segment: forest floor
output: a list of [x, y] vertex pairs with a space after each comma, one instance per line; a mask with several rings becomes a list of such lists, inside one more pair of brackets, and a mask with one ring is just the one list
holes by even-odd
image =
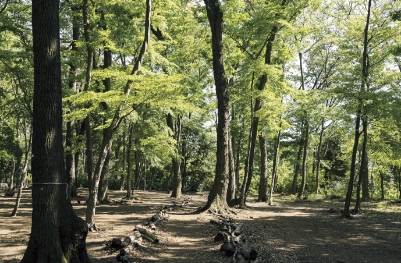
[[[370, 202], [362, 204], [362, 213], [351, 219], [343, 219], [339, 213], [327, 213], [332, 208], [338, 212], [343, 206], [343, 200], [294, 201], [288, 196], [276, 196], [274, 206], [249, 200], [247, 209], [233, 209], [236, 214], [231, 215], [236, 222], [244, 225], [244, 231], [252, 247], [256, 249], [262, 262], [287, 263], [320, 263], [329, 262], [340, 263], [401, 262], [401, 202]], [[152, 191], [134, 191], [135, 200], [128, 202], [118, 202], [125, 196], [125, 192], [111, 190], [110, 199], [116, 201], [109, 204], [100, 204], [96, 211], [96, 221], [101, 230], [97, 232], [89, 232], [87, 239], [87, 249], [93, 263], [114, 263], [117, 253], [105, 250], [106, 244], [114, 238], [122, 238], [131, 235], [135, 225], [145, 223], [164, 206], [172, 206], [175, 201], [178, 205], [174, 210], [169, 212], [169, 220], [162, 221], [155, 233], [161, 241], [157, 245], [144, 241], [141, 246], [133, 250], [131, 263], [152, 263], [156, 262], [171, 263], [230, 263], [233, 259], [226, 257], [219, 249], [222, 243], [212, 241], [218, 230], [215, 225], [210, 224], [210, 219], [216, 219], [215, 215], [207, 213], [193, 213], [206, 203], [207, 197], [201, 194], [183, 194], [182, 199], [192, 196], [193, 202], [181, 208], [181, 200], [171, 199], [167, 193]], [[4, 197], [4, 193], [0, 191], [0, 263], [19, 263], [28, 243], [31, 224], [31, 194], [29, 190], [24, 190], [22, 201], [17, 217], [9, 217], [15, 202], [15, 198]], [[73, 200], [74, 209], [79, 216], [84, 218], [86, 205]], [[82, 199], [87, 193], [81, 190]]]

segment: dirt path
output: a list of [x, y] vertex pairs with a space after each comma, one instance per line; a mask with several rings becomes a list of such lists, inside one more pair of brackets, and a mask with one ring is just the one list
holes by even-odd
[[[304, 202], [290, 201], [278, 198], [275, 206], [269, 206], [264, 203], [249, 202], [249, 209], [243, 210], [234, 209], [237, 214], [234, 218], [238, 223], [244, 223], [244, 230], [250, 243], [258, 252], [263, 262], [281, 262], [285, 263], [298, 262], [322, 263], [326, 262], [343, 263], [365, 262], [369, 263], [384, 262], [401, 262], [401, 204], [388, 205], [387, 210], [379, 210], [369, 209], [352, 220], [342, 219], [339, 214], [326, 212], [331, 208], [341, 209], [343, 203], [338, 201]], [[213, 238], [218, 229], [209, 223], [214, 217], [208, 213], [194, 215], [194, 211], [205, 203], [207, 197], [194, 193], [192, 203], [182, 208], [178, 205], [174, 211], [169, 212], [170, 218], [155, 231], [161, 242], [155, 245], [144, 241], [143, 246], [134, 250], [131, 262], [142, 263], [161, 262], [170, 263], [225, 263], [232, 262], [232, 258], [227, 258], [218, 250], [221, 244], [214, 243]], [[166, 193], [137, 191], [135, 194], [136, 200], [128, 204], [119, 203], [103, 204], [97, 208], [96, 222], [102, 231], [89, 233], [87, 240], [88, 251], [94, 263], [108, 263], [115, 262], [115, 253], [111, 254], [104, 250], [105, 244], [113, 238], [122, 238], [131, 234], [135, 225], [144, 223], [164, 205], [172, 205], [174, 201]], [[18, 217], [9, 218], [15, 199], [0, 196], [0, 262], [9, 263], [20, 262], [29, 238], [31, 210], [29, 191], [25, 191]], [[84, 217], [86, 205], [73, 201], [74, 208], [79, 216]], [[120, 200], [125, 193], [112, 190], [110, 197], [114, 200]]]

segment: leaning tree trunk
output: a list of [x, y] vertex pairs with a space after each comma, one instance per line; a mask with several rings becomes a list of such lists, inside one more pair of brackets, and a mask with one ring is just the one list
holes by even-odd
[[223, 14], [218, 0], [204, 0], [208, 18], [212, 34], [213, 69], [216, 90], [218, 113], [217, 138], [216, 166], [214, 182], [208, 197], [208, 200], [202, 210], [212, 209], [218, 212], [224, 212], [227, 207], [227, 203], [226, 198], [228, 185], [229, 167], [229, 141], [230, 137], [229, 100], [228, 84], [225, 74], [223, 58]]
[[[351, 160], [351, 167], [350, 176], [346, 198], [344, 206], [343, 215], [346, 217], [350, 217], [350, 204], [353, 190], [353, 186], [355, 175], [356, 157], [358, 149], [359, 140], [360, 134], [360, 124], [362, 116], [363, 102], [360, 98], [358, 102], [358, 107], [356, 116], [355, 127], [354, 143], [352, 155]], [[368, 9], [367, 18], [364, 31], [364, 35], [362, 65], [362, 81], [360, 89], [360, 93], [363, 93], [365, 91], [365, 87], [368, 83], [369, 72], [368, 49], [368, 38], [370, 18], [371, 10], [372, 0], [368, 0]]]
[[[108, 152], [111, 148], [112, 142], [112, 138], [114, 133], [118, 128], [123, 118], [122, 114], [122, 110], [125, 103], [122, 103], [115, 112], [109, 127], [105, 129], [103, 136], [103, 142], [100, 147], [99, 151], [99, 155], [94, 172], [88, 199], [87, 203], [86, 220], [88, 225], [91, 230], [96, 230], [97, 228], [95, 221], [96, 204], [98, 195], [98, 190], [100, 177], [106, 158]], [[138, 57], [132, 70], [130, 75], [135, 75], [137, 74], [142, 63], [144, 58], [149, 41], [150, 35], [150, 24], [151, 6], [152, 0], [146, 0], [146, 15], [145, 22], [144, 39]], [[124, 89], [124, 94], [129, 94], [131, 86], [134, 80], [128, 80]]]
[[32, 221], [30, 239], [21, 263], [53, 263], [57, 262], [70, 263], [83, 263], [90, 262], [86, 249], [86, 237], [88, 229], [84, 221], [75, 215], [67, 190], [68, 186], [64, 163], [62, 116], [62, 96], [59, 29], [59, 0], [32, 0], [32, 11], [33, 46], [34, 56], [34, 89], [33, 112], [32, 171]]
[[18, 192], [17, 194], [16, 203], [12, 212], [10, 216], [16, 216], [19, 206], [22, 195], [23, 187], [24, 189], [25, 185], [27, 174], [29, 159], [30, 154], [31, 150], [32, 142], [32, 133], [30, 133], [28, 141], [26, 139], [26, 135], [25, 138], [27, 148], [25, 152], [24, 160], [24, 164]]

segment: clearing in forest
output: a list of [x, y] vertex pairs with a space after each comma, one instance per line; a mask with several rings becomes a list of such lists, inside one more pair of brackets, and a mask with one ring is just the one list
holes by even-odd
[[[362, 213], [351, 219], [342, 219], [339, 213], [328, 213], [331, 208], [335, 211], [342, 209], [343, 201], [337, 200], [295, 201], [283, 196], [276, 196], [275, 206], [270, 206], [266, 203], [256, 203], [249, 199], [247, 210], [233, 209], [236, 213], [231, 216], [237, 222], [243, 224], [243, 229], [252, 247], [256, 249], [262, 262], [309, 262], [313, 263], [334, 262], [354, 263], [401, 262], [401, 203], [387, 201], [363, 204]], [[182, 199], [192, 196], [192, 202], [181, 208], [181, 200], [170, 199], [168, 193], [152, 191], [134, 191], [135, 200], [122, 202], [125, 192], [111, 190], [110, 197], [113, 202], [99, 205], [97, 209], [96, 221], [101, 231], [88, 233], [87, 248], [93, 263], [107, 263], [114, 262], [118, 252], [110, 252], [104, 249], [107, 243], [114, 238], [123, 238], [132, 234], [135, 225], [144, 223], [164, 206], [177, 206], [169, 214], [169, 219], [160, 223], [154, 233], [160, 241], [157, 245], [144, 241], [141, 246], [133, 250], [130, 262], [143, 263], [159, 262], [184, 263], [225, 263], [232, 262], [232, 257], [226, 257], [219, 249], [222, 243], [212, 241], [219, 229], [209, 221], [217, 216], [206, 213], [192, 213], [206, 202], [206, 196], [201, 194], [184, 194]], [[31, 190], [24, 190], [22, 201], [17, 217], [9, 217], [16, 199], [0, 195], [0, 263], [19, 263], [28, 243], [31, 220]], [[73, 199], [74, 209], [78, 215], [84, 218], [86, 205]], [[80, 189], [81, 197], [85, 199], [86, 190]]]

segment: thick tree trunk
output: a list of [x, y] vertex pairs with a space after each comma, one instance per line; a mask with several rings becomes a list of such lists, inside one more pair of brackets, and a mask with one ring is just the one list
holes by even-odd
[[33, 114], [32, 169], [32, 179], [33, 183], [32, 192], [32, 224], [30, 238], [23, 258], [21, 263], [52, 263], [56, 262], [71, 263], [85, 263], [90, 261], [86, 251], [86, 237], [88, 229], [84, 221], [76, 216], [73, 209], [67, 191], [67, 177], [65, 173], [62, 128], [62, 97], [60, 51], [59, 24], [59, 1], [49, 0], [33, 0], [32, 5], [32, 18], [34, 61], [34, 91]]
[[217, 139], [216, 166], [216, 172], [213, 185], [208, 197], [208, 200], [203, 209], [204, 210], [212, 208], [218, 212], [224, 212], [227, 206], [226, 196], [227, 194], [229, 171], [229, 141], [230, 137], [229, 100], [229, 95], [227, 81], [225, 74], [223, 58], [223, 14], [218, 0], [204, 0], [208, 18], [212, 34], [213, 69], [216, 90], [218, 111]]
[[268, 179], [267, 160], [267, 156], [266, 141], [264, 135], [260, 135], [259, 138], [260, 153], [261, 155], [260, 179], [258, 193], [258, 201], [261, 202], [266, 202], [268, 199]]

